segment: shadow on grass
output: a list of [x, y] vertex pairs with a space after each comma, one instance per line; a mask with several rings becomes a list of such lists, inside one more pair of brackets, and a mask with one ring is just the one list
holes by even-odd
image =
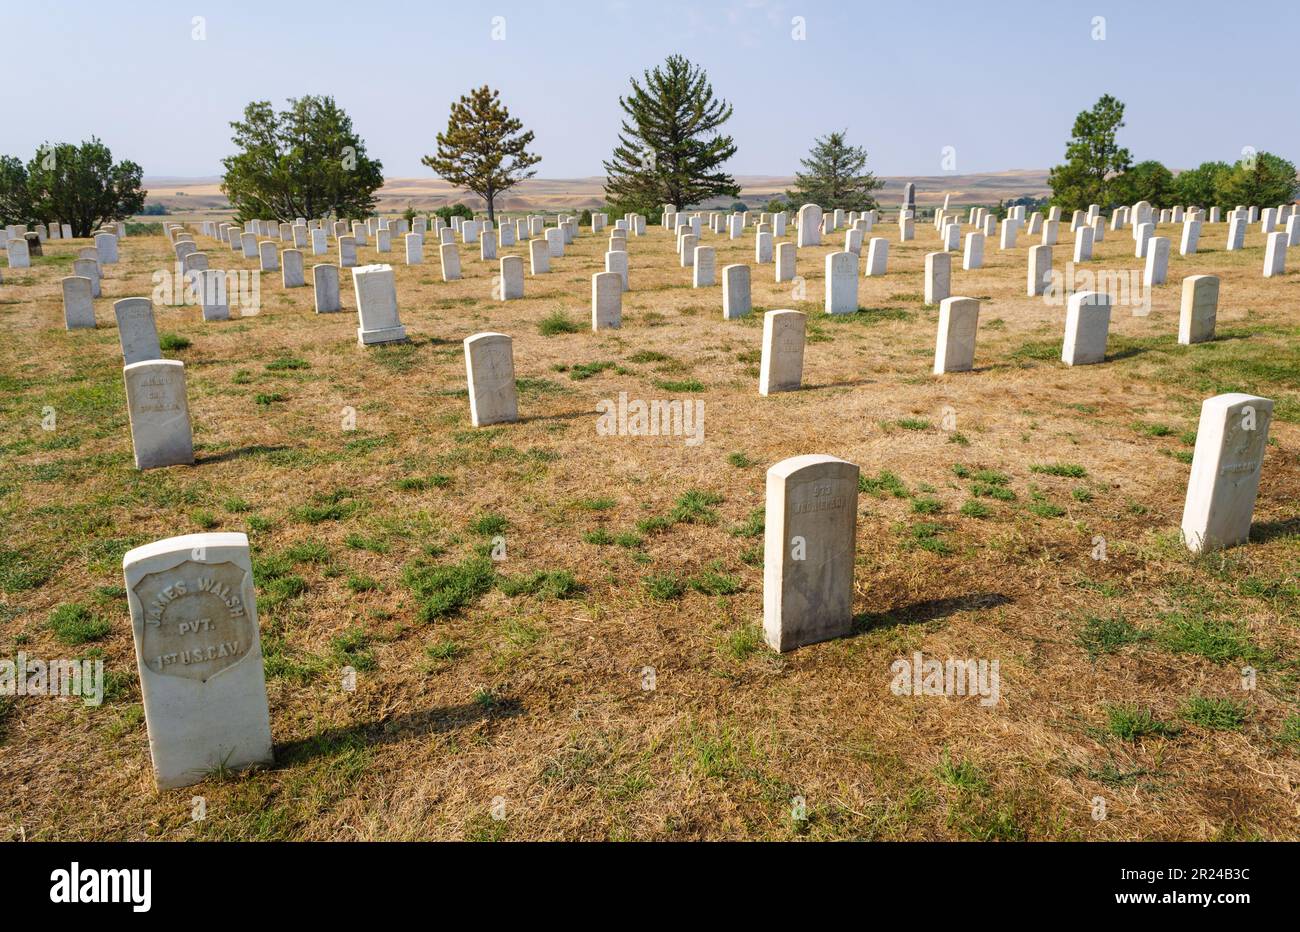
[[196, 465], [216, 463], [239, 459], [246, 457], [274, 453], [290, 449], [288, 445], [270, 445], [256, 444], [216, 454], [203, 456], [196, 456], [195, 461]]
[[525, 710], [517, 699], [499, 698], [488, 704], [471, 702], [455, 706], [429, 709], [407, 713], [382, 720], [326, 729], [309, 737], [276, 744], [274, 750], [277, 766], [284, 766], [335, 755], [345, 750], [386, 745], [434, 734], [442, 734], [462, 729], [477, 723], [519, 717]]
[[1262, 543], [1274, 540], [1300, 537], [1300, 517], [1278, 521], [1254, 523], [1250, 528], [1249, 539], [1252, 542]]
[[997, 592], [983, 592], [959, 596], [926, 600], [902, 606], [883, 612], [865, 612], [854, 615], [854, 632], [858, 634], [910, 624], [920, 624], [945, 618], [963, 611], [982, 610], [998, 607], [1013, 602], [1008, 596]]

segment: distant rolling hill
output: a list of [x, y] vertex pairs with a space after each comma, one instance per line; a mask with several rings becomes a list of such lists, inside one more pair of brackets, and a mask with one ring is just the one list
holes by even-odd
[[[1023, 196], [1041, 197], [1048, 193], [1046, 170], [1020, 170], [958, 175], [889, 177], [877, 198], [884, 208], [896, 207], [900, 201], [905, 183], [915, 182], [919, 206], [941, 205], [945, 194], [951, 194], [951, 204], [988, 204]], [[574, 209], [600, 206], [603, 202], [603, 177], [568, 179], [529, 179], [498, 200], [498, 209], [511, 212]], [[221, 192], [219, 178], [185, 178], [160, 176], [144, 178], [144, 186], [149, 192], [147, 202], [164, 204], [175, 220], [197, 215], [207, 218], [230, 213], [228, 202]], [[388, 178], [379, 193], [380, 213], [400, 213], [410, 206], [419, 211], [427, 211], [459, 201], [482, 210], [483, 200], [456, 189], [439, 178]], [[788, 176], [738, 176], [743, 202], [756, 207], [783, 193], [794, 181]], [[729, 198], [705, 206], [729, 206]]]

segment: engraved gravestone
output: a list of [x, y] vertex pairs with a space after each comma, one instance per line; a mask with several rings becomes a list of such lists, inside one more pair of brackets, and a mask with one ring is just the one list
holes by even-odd
[[259, 267], [261, 272], [277, 271], [280, 267], [278, 248], [276, 242], [271, 240], [266, 240], [258, 243]]
[[769, 646], [783, 652], [811, 643], [849, 635], [853, 626], [852, 607], [859, 469], [856, 465], [828, 455], [814, 454], [786, 458], [769, 469], [766, 480], [764, 564], [764, 639]]
[[282, 255], [282, 283], [285, 288], [305, 287], [303, 252], [297, 249], [285, 249]]
[[192, 433], [186, 391], [184, 364], [178, 360], [154, 359], [124, 365], [123, 374], [136, 469], [146, 469], [193, 463]]
[[845, 314], [856, 313], [858, 306], [858, 273], [859, 261], [857, 255], [851, 252], [846, 251], [827, 254], [825, 258], [825, 297], [824, 308], [826, 314]]
[[796, 276], [796, 258], [797, 252], [795, 243], [783, 242], [776, 245], [775, 250], [775, 281], [779, 283], [794, 280]]
[[154, 776], [159, 790], [196, 784], [212, 772], [273, 763], [269, 715], [248, 541], [243, 533], [204, 533], [161, 540], [129, 551], [122, 560]]

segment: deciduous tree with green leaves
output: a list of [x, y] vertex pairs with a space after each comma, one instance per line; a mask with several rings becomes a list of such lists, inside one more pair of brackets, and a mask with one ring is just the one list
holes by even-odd
[[1231, 166], [1224, 162], [1215, 161], [1203, 163], [1196, 168], [1184, 171], [1175, 177], [1174, 186], [1177, 202], [1187, 206], [1199, 206], [1207, 209], [1213, 206], [1226, 206], [1217, 199], [1225, 178], [1232, 171]]
[[1073, 126], [1071, 139], [1067, 144], [1064, 164], [1051, 168], [1048, 181], [1053, 191], [1052, 203], [1066, 211], [1085, 209], [1094, 203], [1107, 207], [1123, 202], [1115, 199], [1112, 182], [1115, 177], [1127, 171], [1132, 162], [1130, 150], [1117, 145], [1118, 130], [1123, 127], [1124, 103], [1108, 94], [1102, 96], [1092, 108], [1078, 114]]
[[484, 85], [452, 104], [447, 131], [437, 135], [436, 154], [423, 157], [422, 162], [442, 178], [481, 197], [486, 202], [489, 220], [495, 221], [495, 198], [536, 173], [531, 167], [541, 162], [541, 157], [529, 152], [527, 147], [534, 141], [534, 132], [524, 130], [521, 120], [510, 116], [508, 109], [500, 102], [499, 92]]
[[866, 211], [878, 206], [873, 193], [884, 186], [884, 182], [866, 170], [867, 154], [866, 149], [847, 144], [845, 131], [837, 131], [816, 139], [808, 158], [800, 160], [806, 171], [795, 174], [795, 189], [784, 192], [786, 199], [792, 204], [814, 203], [826, 209], [841, 208], [845, 210]]
[[[26, 207], [22, 205], [21, 195], [16, 195], [19, 208], [29, 212], [26, 220], [13, 222], [60, 222], [70, 224], [74, 237], [86, 238], [105, 223], [123, 220], [142, 210], [147, 192], [142, 189], [142, 168], [131, 160], [114, 163], [111, 150], [98, 139], [93, 137], [79, 145], [64, 143], [42, 145], [21, 174], [15, 170], [16, 159], [6, 160], [0, 167], [0, 176], [17, 182], [23, 173], [26, 180]], [[0, 192], [0, 202], [10, 199]], [[0, 181], [0, 189], [7, 185], [8, 181]]]
[[383, 185], [382, 163], [367, 156], [365, 145], [353, 127], [350, 117], [329, 96], [307, 96], [288, 100], [289, 108], [277, 114], [269, 101], [254, 101], [245, 108], [243, 120], [231, 122], [237, 153], [224, 159], [225, 173], [221, 187], [235, 209], [237, 222], [257, 218], [290, 222], [297, 217], [316, 218], [327, 216], [360, 218], [374, 212], [376, 191]]
[[1118, 204], [1134, 204], [1143, 199], [1156, 208], [1172, 207], [1178, 199], [1173, 173], [1159, 161], [1147, 160], [1133, 166], [1111, 182], [1112, 195]]
[[12, 156], [0, 156], [0, 226], [14, 224], [32, 224], [36, 222], [31, 205], [26, 167], [19, 158]]
[[720, 167], [737, 152], [732, 137], [721, 134], [720, 129], [732, 115], [732, 106], [724, 100], [716, 99], [705, 71], [682, 56], [673, 54], [662, 65], [644, 72], [642, 83], [633, 78], [631, 94], [618, 100], [626, 116], [611, 159], [603, 163], [607, 178], [605, 186], [606, 199], [619, 209], [648, 213], [667, 202], [683, 209], [713, 197], [739, 197], [741, 191], [734, 178]]
[[1300, 192], [1296, 176], [1296, 166], [1291, 162], [1270, 152], [1261, 152], [1240, 160], [1223, 176], [1218, 192], [1220, 206], [1228, 207], [1239, 205], [1266, 207], [1292, 203]]

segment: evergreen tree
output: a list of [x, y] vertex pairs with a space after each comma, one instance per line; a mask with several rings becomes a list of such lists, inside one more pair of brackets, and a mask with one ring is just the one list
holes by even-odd
[[1078, 114], [1072, 129], [1072, 138], [1067, 144], [1065, 163], [1050, 169], [1049, 182], [1053, 192], [1052, 203], [1066, 211], [1085, 209], [1093, 202], [1107, 208], [1123, 201], [1115, 199], [1112, 183], [1115, 176], [1126, 172], [1131, 164], [1130, 151], [1117, 145], [1117, 132], [1123, 125], [1124, 103], [1110, 95], [1103, 95], [1091, 109]]
[[741, 195], [734, 178], [720, 167], [737, 152], [732, 137], [720, 134], [719, 129], [732, 115], [732, 105], [716, 98], [705, 71], [681, 56], [673, 55], [662, 65], [644, 73], [643, 84], [632, 78], [632, 92], [618, 101], [626, 115], [612, 159], [603, 163], [607, 178], [605, 189], [607, 199], [621, 209], [648, 213], [668, 202], [683, 210], [713, 197]]
[[26, 167], [28, 197], [32, 219], [38, 222], [51, 221], [69, 223], [75, 237], [86, 238], [106, 222], [123, 220], [142, 210], [147, 192], [141, 188], [142, 168], [132, 161], [113, 162], [111, 151], [99, 140], [93, 137], [79, 146], [66, 143], [42, 146]]
[[872, 193], [885, 185], [866, 169], [867, 152], [864, 148], [847, 145], [844, 131], [838, 131], [816, 140], [808, 158], [800, 160], [806, 172], [796, 172], [794, 190], [785, 191], [785, 198], [793, 205], [812, 203], [827, 209], [840, 208], [853, 211], [865, 211], [879, 206]]
[[357, 218], [372, 214], [376, 203], [374, 194], [383, 184], [382, 163], [367, 156], [364, 143], [355, 132], [350, 118], [329, 96], [310, 96], [289, 100], [289, 109], [277, 114], [269, 101], [255, 101], [246, 107], [243, 120], [232, 122], [237, 153], [222, 160], [226, 170], [221, 187], [236, 212], [237, 222], [257, 218], [289, 222], [298, 217], [317, 218], [329, 215]]
[[499, 93], [485, 85], [462, 97], [452, 105], [447, 131], [437, 135], [437, 152], [421, 161], [442, 178], [483, 198], [487, 205], [488, 219], [495, 221], [495, 197], [537, 173], [530, 168], [541, 161], [540, 157], [529, 152], [527, 147], [534, 139], [533, 131], [523, 131], [522, 121], [512, 117], [499, 100]]

